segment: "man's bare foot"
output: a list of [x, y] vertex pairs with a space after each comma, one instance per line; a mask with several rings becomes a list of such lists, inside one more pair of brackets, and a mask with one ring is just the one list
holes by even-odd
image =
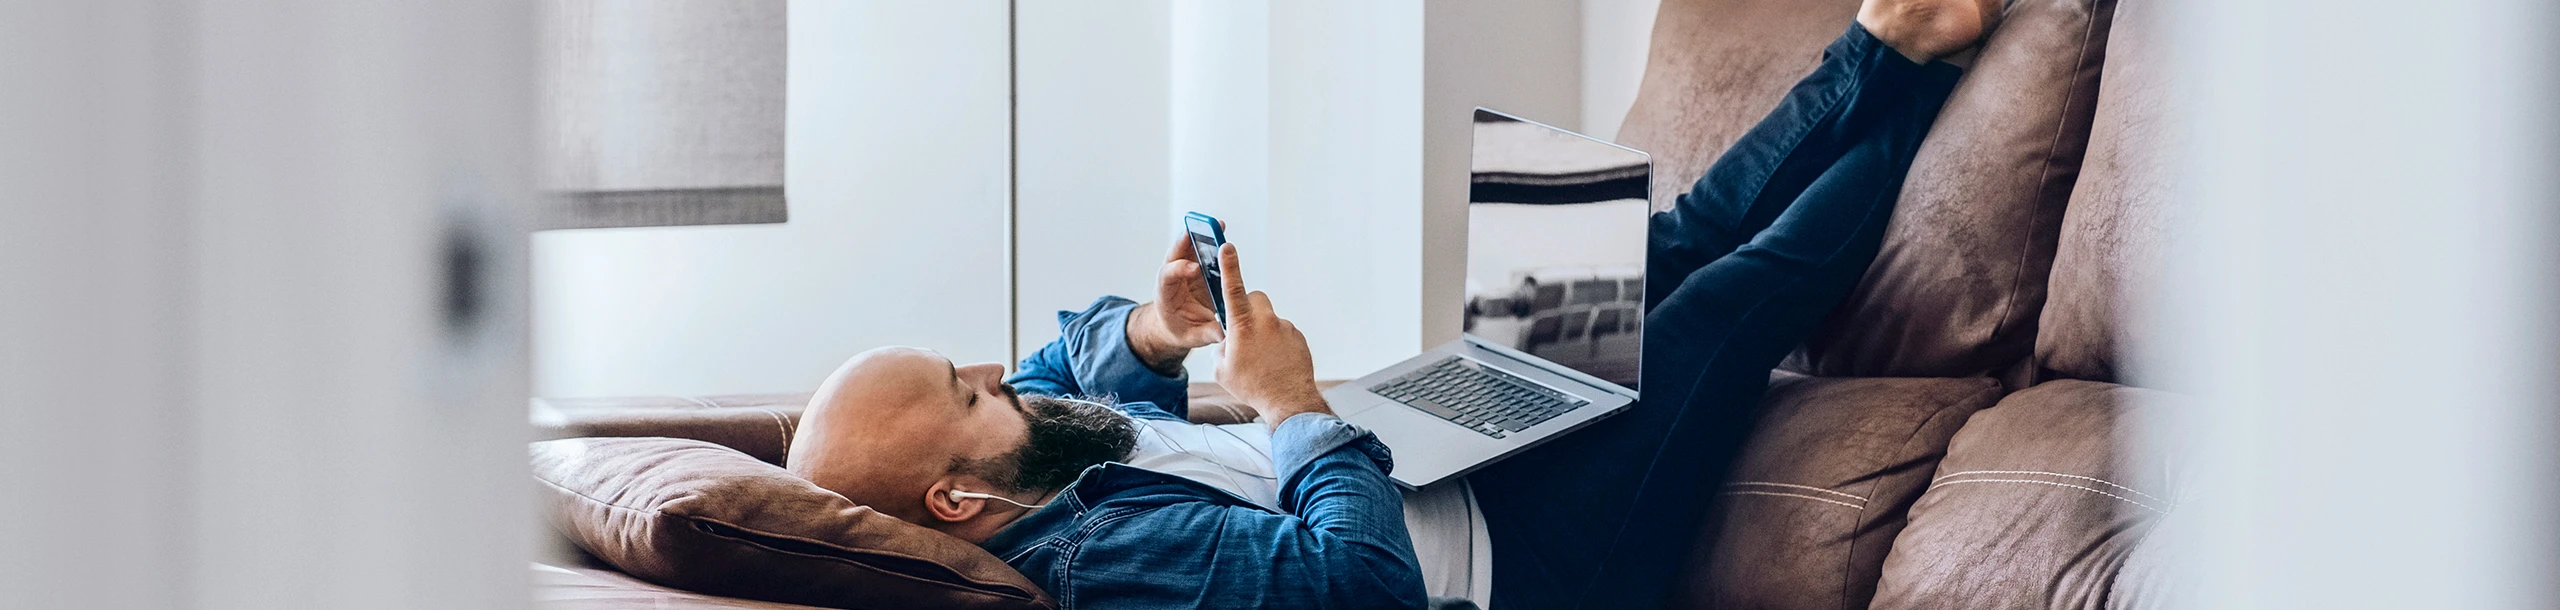
[[1915, 62], [1924, 63], [1972, 47], [1987, 34], [2005, 4], [2004, 0], [1864, 0], [1855, 20], [1889, 46]]

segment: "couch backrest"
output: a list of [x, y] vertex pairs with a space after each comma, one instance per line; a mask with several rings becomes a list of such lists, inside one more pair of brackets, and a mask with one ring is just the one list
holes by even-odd
[[801, 414], [811, 397], [811, 393], [785, 393], [686, 397], [652, 396], [572, 398], [533, 398], [532, 417], [538, 440], [580, 437], [669, 437], [706, 441], [743, 452], [769, 464], [783, 466]]
[[1951, 377], [1996, 374], [2023, 387], [2023, 364], [2031, 353], [2063, 212], [2082, 161], [2107, 39], [2112, 0], [2017, 0], [1989, 38], [1917, 154], [1880, 253], [1859, 287], [1796, 358], [1797, 369], [1822, 375]]
[[2066, 213], [2034, 356], [2040, 377], [2125, 382], [2129, 355], [2142, 349], [2136, 342], [2151, 335], [2148, 314], [2131, 295], [2151, 294], [2166, 233], [2168, 201], [2176, 182], [2165, 159], [2181, 133], [2170, 121], [2166, 77], [2168, 58], [2157, 23], [2158, 3], [2127, 0], [2118, 7], [2085, 164]]
[[[1974, 62], [1916, 158], [1879, 258], [1854, 294], [1787, 367], [1830, 376], [1970, 376], [2022, 370], [2032, 348], [2063, 209], [2080, 165], [2106, 39], [2108, 0], [2019, 0]], [[1822, 46], [1849, 26], [1858, 3], [1854, 0], [1665, 0], [1658, 13], [1651, 56], [1641, 92], [1622, 129], [1621, 141], [1656, 155], [1656, 205], [1663, 208], [1818, 62]]]

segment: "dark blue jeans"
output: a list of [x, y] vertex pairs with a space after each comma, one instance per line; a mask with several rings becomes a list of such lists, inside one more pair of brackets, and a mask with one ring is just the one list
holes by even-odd
[[1671, 209], [1652, 217], [1641, 399], [1629, 411], [1468, 476], [1490, 529], [1494, 550], [1494, 602], [1500, 608], [1658, 608], [1695, 541], [1705, 513], [1754, 421], [1770, 372], [1844, 298], [1872, 262], [1914, 154], [1961, 72], [1944, 63], [1914, 64], [1855, 25], [1827, 49], [1820, 65], [1792, 89], [1775, 110], [1731, 147]]

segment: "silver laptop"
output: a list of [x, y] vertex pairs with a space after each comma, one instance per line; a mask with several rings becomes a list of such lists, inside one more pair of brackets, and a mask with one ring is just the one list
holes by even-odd
[[1626, 409], [1638, 398], [1651, 165], [1648, 154], [1479, 107], [1474, 113], [1462, 338], [1328, 391], [1325, 397], [1345, 420], [1375, 432], [1394, 452], [1396, 482], [1417, 488], [1462, 475]]

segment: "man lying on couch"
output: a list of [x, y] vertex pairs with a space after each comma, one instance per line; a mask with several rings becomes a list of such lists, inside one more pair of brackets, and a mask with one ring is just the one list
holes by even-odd
[[[1315, 382], [1306, 341], [1261, 292], [1249, 292], [1233, 245], [1220, 251], [1231, 324], [1221, 329], [1187, 246], [1177, 241], [1152, 304], [1107, 297], [1062, 319], [1062, 337], [1023, 361], [1009, 380], [999, 364], [956, 365], [928, 351], [889, 347], [858, 355], [830, 376], [805, 412], [787, 462], [794, 473], [881, 512], [980, 544], [1050, 592], [1063, 606], [1359, 608], [1422, 606], [1427, 593], [1518, 607], [1655, 608], [1664, 597], [1772, 370], [1853, 287], [1874, 256], [1912, 156], [1960, 72], [1934, 59], [1970, 46], [1986, 32], [2001, 0], [1867, 0], [1852, 26], [1769, 116], [1733, 145], [1651, 229], [1644, 397], [1628, 411], [1434, 489], [1403, 495], [1390, 480], [1391, 454], [1373, 436], [1332, 416]], [[1224, 340], [1218, 383], [1260, 413], [1260, 424], [1188, 424], [1183, 360], [1189, 350]]]

